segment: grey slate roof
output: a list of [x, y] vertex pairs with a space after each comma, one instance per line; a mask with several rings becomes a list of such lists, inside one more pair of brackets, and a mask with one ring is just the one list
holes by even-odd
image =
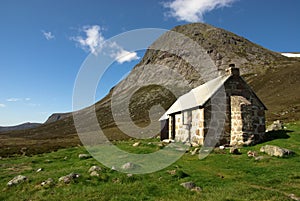
[[203, 106], [217, 91], [231, 76], [232, 75], [223, 75], [209, 81], [193, 89], [189, 92], [179, 97], [175, 103], [169, 108], [159, 120], [164, 120], [169, 118], [168, 115], [178, 112], [182, 111], [199, 106]]

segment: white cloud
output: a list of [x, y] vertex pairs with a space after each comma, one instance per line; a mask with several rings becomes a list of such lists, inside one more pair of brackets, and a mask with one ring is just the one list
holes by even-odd
[[46, 39], [46, 40], [50, 40], [55, 38], [55, 36], [50, 32], [48, 32], [42, 31], [43, 34]]
[[178, 21], [197, 22], [204, 22], [204, 14], [218, 8], [226, 7], [232, 5], [230, 4], [237, 0], [174, 0], [174, 1], [163, 3], [164, 7], [170, 9], [170, 11], [166, 13], [167, 16], [176, 18]]
[[81, 36], [79, 36], [71, 38], [73, 40], [79, 43], [79, 44], [82, 48], [91, 52], [92, 54], [97, 55], [98, 51], [100, 50], [102, 46], [104, 41], [104, 37], [102, 35], [100, 26], [96, 25], [92, 26], [85, 26], [83, 29], [86, 35], [85, 39]]
[[115, 42], [105, 42], [105, 38], [101, 32], [101, 27], [97, 25], [92, 25], [94, 26], [87, 26], [83, 27], [83, 32], [85, 32], [86, 37], [79, 36], [70, 38], [75, 41], [79, 44], [81, 48], [90, 52], [95, 55], [96, 55], [105, 49], [109, 53], [106, 52], [104, 53], [109, 55], [109, 56], [114, 59], [118, 61], [117, 62], [121, 64], [125, 62], [128, 62], [139, 59], [136, 52], [131, 52], [126, 50]]
[[10, 99], [6, 99], [6, 101], [11, 102], [23, 101], [22, 100], [21, 98], [8, 98]]
[[122, 63], [121, 64], [125, 62], [130, 62], [138, 59], [141, 57], [138, 57], [136, 52], [131, 52], [124, 50], [119, 51], [121, 52], [117, 52], [116, 57], [115, 57], [118, 63]]
[[4, 104], [0, 104], [0, 108], [3, 108], [7, 106]]
[[29, 101], [32, 99], [30, 98], [9, 98], [5, 100], [8, 102], [12, 102], [25, 101]]
[[136, 52], [132, 52], [125, 50], [120, 46], [116, 43], [114, 42], [109, 45], [111, 51], [109, 55], [112, 59], [113, 58], [118, 61], [117, 62], [121, 64], [125, 62], [131, 62], [131, 61], [139, 59], [141, 57], [138, 57]]

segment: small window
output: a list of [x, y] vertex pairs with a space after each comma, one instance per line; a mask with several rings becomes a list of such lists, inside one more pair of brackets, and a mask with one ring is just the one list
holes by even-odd
[[184, 111], [182, 112], [183, 124], [186, 125], [190, 125], [192, 121], [192, 111]]

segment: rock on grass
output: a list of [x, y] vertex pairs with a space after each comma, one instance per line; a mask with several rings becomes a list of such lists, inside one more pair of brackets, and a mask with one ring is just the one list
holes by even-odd
[[185, 182], [180, 184], [180, 185], [189, 190], [199, 192], [203, 190], [199, 187], [197, 186], [196, 185], [195, 183], [190, 181], [191, 182]]
[[287, 149], [272, 145], [266, 145], [260, 148], [260, 152], [263, 152], [271, 156], [274, 156], [281, 157], [293, 155], [295, 153], [291, 150]]
[[7, 183], [7, 186], [12, 186], [17, 185], [26, 181], [27, 180], [29, 179], [27, 177], [22, 175], [19, 175], [15, 177]]
[[63, 176], [59, 178], [59, 182], [64, 182], [66, 184], [70, 183], [71, 181], [76, 179], [80, 177], [80, 175], [76, 173], [71, 173], [65, 176]]

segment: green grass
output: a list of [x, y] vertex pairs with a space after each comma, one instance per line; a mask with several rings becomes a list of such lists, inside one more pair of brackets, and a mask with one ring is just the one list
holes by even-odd
[[[78, 159], [78, 154], [86, 152], [84, 147], [76, 147], [65, 149], [61, 149], [55, 152], [48, 153], [31, 156], [23, 156], [8, 158], [1, 158], [0, 163], [0, 200], [100, 200], [169, 200], [207, 200], [212, 201], [225, 200], [229, 201], [256, 200], [264, 200], [285, 201], [292, 200], [287, 196], [292, 193], [300, 198], [300, 122], [286, 124], [289, 131], [283, 139], [281, 135], [274, 140], [251, 147], [245, 147], [241, 149], [242, 155], [229, 155], [228, 150], [222, 151], [216, 150], [203, 160], [199, 160], [197, 156], [187, 153], [179, 160], [165, 169], [154, 173], [129, 177], [125, 174], [110, 170], [92, 158], [84, 160]], [[262, 154], [266, 159], [257, 162], [252, 158], [248, 158], [247, 151], [252, 150], [258, 151], [265, 144], [275, 145], [294, 150], [297, 155], [287, 158], [272, 157]], [[147, 153], [159, 150], [157, 139], [141, 141], [140, 147], [132, 147], [134, 140], [114, 142], [119, 148], [136, 153]], [[72, 172], [82, 174], [79, 179], [69, 184], [62, 184], [58, 182], [58, 178]], [[6, 187], [7, 182], [15, 176], [21, 174], [27, 176], [29, 181], [13, 187]], [[185, 189], [179, 184], [188, 181], [192, 181], [202, 188], [203, 192], [193, 192]], [[100, 178], [90, 177], [87, 171], [91, 165], [99, 165], [103, 168]], [[50, 177], [57, 183], [49, 188], [40, 187], [40, 183]], [[176, 175], [171, 175], [166, 171], [176, 170]], [[36, 173], [37, 168], [44, 168], [42, 172]]]

